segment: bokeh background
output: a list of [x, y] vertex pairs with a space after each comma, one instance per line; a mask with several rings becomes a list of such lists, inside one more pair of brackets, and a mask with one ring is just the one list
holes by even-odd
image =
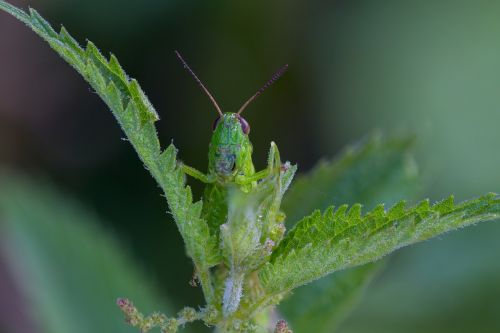
[[[300, 172], [308, 171], [321, 157], [332, 157], [344, 146], [379, 130], [390, 135], [416, 135], [414, 152], [421, 178], [421, 196], [436, 200], [452, 193], [460, 200], [500, 190], [500, 1], [439, 0], [435, 1], [368, 0], [348, 1], [161, 1], [160, 0], [10, 1], [22, 7], [32, 6], [57, 27], [61, 22], [79, 41], [92, 40], [106, 54], [112, 51], [130, 75], [137, 78], [162, 117], [157, 127], [164, 146], [173, 139], [182, 160], [204, 171], [212, 121], [217, 117], [213, 107], [176, 59], [173, 50], [180, 50], [225, 111], [234, 111], [284, 63], [291, 65], [288, 73], [244, 112], [251, 125], [256, 168], [263, 168], [270, 140], [277, 141], [282, 157], [299, 164]], [[24, 211], [37, 224], [37, 218], [51, 223], [64, 217], [54, 213], [60, 206], [77, 205], [67, 213], [76, 219], [89, 210], [96, 228], [104, 228], [134, 262], [123, 264], [141, 267], [137, 277], [123, 276], [141, 295], [140, 281], [149, 281], [157, 291], [150, 297], [169, 310], [186, 305], [201, 305], [201, 293], [187, 284], [193, 273], [176, 228], [166, 213], [166, 204], [153, 180], [144, 169], [105, 105], [80, 77], [36, 35], [7, 14], [0, 12], [0, 167], [14, 186], [0, 188], [14, 207], [19, 201], [29, 208]], [[360, 303], [341, 328], [340, 332], [500, 332], [500, 224], [490, 223], [463, 230], [393, 254], [386, 270], [375, 280]], [[47, 302], [45, 310], [64, 319], [70, 332], [85, 332], [88, 322], [118, 320], [120, 329], [127, 330], [113, 304], [79, 304], [79, 286], [99, 278], [99, 273], [67, 277], [66, 268], [79, 264], [76, 258], [63, 258], [51, 264], [58, 251], [46, 255], [44, 263], [27, 253], [16, 252], [16, 239], [43, 253], [36, 240], [5, 233], [0, 229], [0, 333], [42, 332], [44, 311], [29, 305], [33, 293], [51, 299], [51, 290], [63, 294], [67, 306], [51, 309]], [[58, 272], [51, 289], [23, 275], [8, 259], [14, 251], [20, 266]], [[95, 239], [90, 232], [85, 237], [66, 230], [65, 240], [74, 246], [97, 246], [100, 241], [87, 245], [81, 239]], [[61, 230], [55, 224], [50, 231], [41, 227], [36, 235], [56, 239]], [[84, 308], [79, 315], [64, 314], [65, 309]], [[113, 296], [112, 290], [85, 290], [86, 294], [109, 292]], [[79, 330], [67, 324], [81, 321]], [[20, 188], [18, 198], [11, 188]], [[114, 326], [101, 331], [115, 332]], [[193, 181], [197, 194], [201, 187]]]

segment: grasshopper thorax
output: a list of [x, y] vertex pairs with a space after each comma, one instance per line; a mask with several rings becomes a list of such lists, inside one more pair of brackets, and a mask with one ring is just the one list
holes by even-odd
[[253, 167], [251, 159], [252, 147], [248, 135], [250, 127], [247, 121], [242, 117], [235, 113], [223, 113], [214, 123], [214, 130], [210, 144], [209, 151], [209, 173], [215, 174], [220, 182], [232, 181], [235, 176], [239, 174], [246, 174], [250, 165]]

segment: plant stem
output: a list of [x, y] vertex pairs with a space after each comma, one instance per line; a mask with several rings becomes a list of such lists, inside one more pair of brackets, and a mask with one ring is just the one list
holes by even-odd
[[209, 270], [207, 269], [201, 269], [198, 267], [196, 267], [197, 272], [201, 285], [202, 289], [207, 305], [213, 305], [214, 297], [214, 291]]

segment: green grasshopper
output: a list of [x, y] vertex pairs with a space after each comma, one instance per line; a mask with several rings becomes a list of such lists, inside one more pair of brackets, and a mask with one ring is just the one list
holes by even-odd
[[218, 235], [221, 244], [223, 263], [219, 269], [225, 277], [224, 290], [218, 292], [224, 315], [228, 316], [238, 309], [243, 290], [247, 289], [250, 294], [258, 294], [255, 281], [245, 288], [245, 277], [262, 264], [282, 238], [285, 230], [283, 222], [284, 214], [279, 211], [282, 196], [293, 178], [296, 168], [288, 163], [282, 164], [277, 146], [273, 141], [270, 148], [267, 168], [256, 173], [252, 158], [253, 147], [249, 139], [250, 125], [241, 115], [248, 105], [266, 89], [283, 75], [288, 66], [286, 65], [276, 72], [268, 82], [243, 104], [237, 113], [223, 113], [217, 102], [179, 53], [175, 51], [185, 68], [193, 77], [209, 98], [219, 114], [213, 125], [213, 134], [209, 145], [208, 162], [208, 172], [205, 174], [185, 164], [180, 164], [184, 173], [207, 184], [204, 192], [202, 216], [207, 222], [212, 233]]

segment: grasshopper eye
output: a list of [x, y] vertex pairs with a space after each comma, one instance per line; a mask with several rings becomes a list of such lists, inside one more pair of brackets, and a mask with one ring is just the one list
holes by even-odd
[[250, 126], [248, 122], [242, 117], [238, 115], [238, 119], [240, 123], [242, 130], [244, 134], [248, 135], [250, 131]]
[[213, 123], [213, 125], [212, 126], [214, 132], [216, 128], [221, 119], [220, 115], [219, 117], [217, 117]]

